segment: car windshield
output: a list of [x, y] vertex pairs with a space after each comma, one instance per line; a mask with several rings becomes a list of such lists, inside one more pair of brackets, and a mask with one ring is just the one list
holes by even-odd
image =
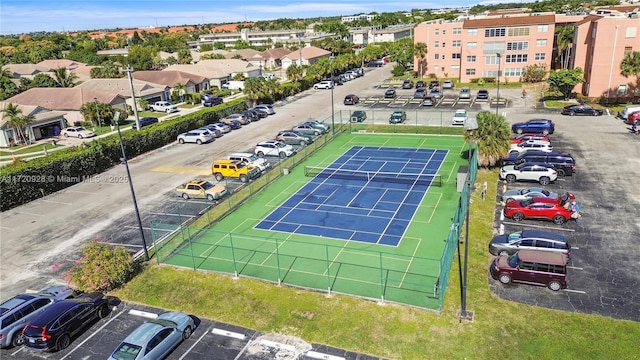
[[520, 202], [521, 206], [524, 207], [525, 207], [533, 203], [533, 199], [532, 198], [529, 198], [525, 199], [521, 201]]
[[509, 242], [513, 242], [518, 240], [521, 239], [522, 235], [522, 231], [518, 231], [520, 232], [515, 232], [508, 235], [508, 240]]
[[518, 254], [517, 252], [509, 256], [509, 257], [507, 261], [509, 266], [513, 268], [517, 267], [519, 260]]
[[279, 142], [277, 144], [278, 147], [283, 148], [287, 146], [285, 143]]
[[215, 186], [210, 182], [206, 182], [202, 184], [202, 187], [206, 190], [213, 188]]
[[141, 350], [140, 346], [122, 342], [120, 345], [112, 355], [112, 358], [119, 360], [134, 360], [140, 352]]

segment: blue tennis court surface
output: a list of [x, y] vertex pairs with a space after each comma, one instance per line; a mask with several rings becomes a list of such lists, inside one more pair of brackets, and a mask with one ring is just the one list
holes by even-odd
[[308, 235], [386, 245], [397, 246], [407, 229], [428, 189], [433, 185], [435, 177], [447, 155], [448, 150], [353, 146], [327, 168], [311, 171], [306, 175], [315, 175], [310, 181], [258, 224], [256, 229]]

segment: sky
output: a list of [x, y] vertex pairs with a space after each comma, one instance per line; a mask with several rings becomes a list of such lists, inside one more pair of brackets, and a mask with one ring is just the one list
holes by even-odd
[[247, 21], [270, 20], [280, 18], [301, 18], [321, 16], [329, 16], [352, 15], [360, 13], [406, 11], [413, 9], [437, 9], [444, 6], [451, 7], [471, 6], [483, 1], [474, 0], [451, 0], [444, 2], [432, 0], [424, 1], [409, 0], [405, 1], [391, 0], [302, 0], [294, 1], [280, 0], [129, 0], [0, 0], [0, 34], [4, 35], [43, 31], [58, 32], [100, 29], [158, 27], [164, 26], [191, 25], [207, 23], [222, 23]]

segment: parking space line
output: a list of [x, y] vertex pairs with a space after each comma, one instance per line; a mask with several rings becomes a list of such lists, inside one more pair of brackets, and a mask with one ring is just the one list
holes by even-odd
[[326, 354], [314, 351], [308, 351], [305, 355], [308, 357], [315, 359], [334, 360], [344, 360], [347, 358]]
[[260, 344], [264, 346], [279, 349], [283, 349], [288, 351], [293, 352], [296, 350], [295, 346], [276, 342], [264, 339], [260, 339]]
[[587, 292], [583, 291], [568, 289], [564, 289], [565, 292], [569, 292], [581, 294], [587, 294], [585, 293]]
[[243, 334], [238, 333], [224, 330], [222, 329], [215, 328], [210, 331], [214, 334], [224, 336], [230, 337], [241, 340], [244, 340], [246, 336]]
[[66, 205], [73, 205], [70, 203], [68, 203], [55, 201], [43, 199], [40, 201], [51, 203]]
[[193, 349], [208, 333], [208, 331], [205, 331], [195, 342], [193, 345], [188, 348], [185, 352], [179, 359], [180, 360], [184, 359]]
[[74, 190], [69, 190], [68, 192], [78, 193], [83, 194], [87, 194], [92, 195], [95, 193], [93, 192], [80, 191]]
[[[552, 229], [547, 226], [533, 225], [526, 224], [514, 222], [503, 222], [504, 224], [509, 225], [516, 225], [526, 227], [538, 228], [543, 229]], [[551, 228], [554, 230], [570, 232], [575, 232], [575, 229], [555, 228]]]
[[97, 334], [104, 328], [117, 318], [125, 312], [123, 310], [109, 320], [79, 344], [76, 346], [63, 357], [59, 360], [63, 360], [67, 358], [75, 351]]
[[579, 267], [569, 266], [568, 265], [565, 267], [577, 270], [585, 270], [581, 267]]
[[134, 315], [148, 318], [155, 319], [157, 318], [158, 314], [153, 313], [139, 310], [133, 309], [132, 308], [129, 312], [130, 315]]
[[40, 214], [30, 213], [28, 212], [16, 211], [16, 213], [21, 214], [29, 215], [34, 216], [44, 216], [46, 215]]

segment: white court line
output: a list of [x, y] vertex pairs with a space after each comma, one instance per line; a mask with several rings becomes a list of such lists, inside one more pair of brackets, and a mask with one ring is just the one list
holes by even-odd
[[45, 199], [41, 200], [41, 201], [51, 203], [67, 205], [72, 205], [74, 204], [68, 203], [55, 201], [49, 200], [43, 200]]
[[305, 355], [308, 357], [315, 359], [328, 360], [345, 360], [346, 358], [322, 353], [314, 351], [308, 351]]
[[577, 270], [585, 270], [581, 267], [567, 266], [567, 268], [569, 268]]
[[586, 292], [585, 291], [581, 291], [568, 289], [564, 289], [565, 292], [569, 292], [581, 294], [586, 294]]
[[130, 315], [134, 315], [148, 318], [155, 319], [157, 318], [158, 314], [133, 309], [129, 311], [129, 312]]
[[208, 331], [205, 331], [195, 342], [192, 346], [188, 348], [185, 352], [179, 359], [180, 360], [184, 359], [197, 344], [207, 335]]
[[122, 311], [117, 314], [95, 331], [87, 338], [76, 346], [69, 352], [63, 357], [59, 360], [63, 360], [69, 357], [75, 350], [79, 349], [82, 345], [88, 341], [93, 337], [98, 334], [101, 330], [111, 323], [111, 322], [124, 313], [124, 311]]
[[214, 334], [224, 336], [235, 338], [240, 340], [244, 340], [246, 336], [243, 334], [238, 333], [225, 330], [217, 328], [213, 328], [211, 332]]

